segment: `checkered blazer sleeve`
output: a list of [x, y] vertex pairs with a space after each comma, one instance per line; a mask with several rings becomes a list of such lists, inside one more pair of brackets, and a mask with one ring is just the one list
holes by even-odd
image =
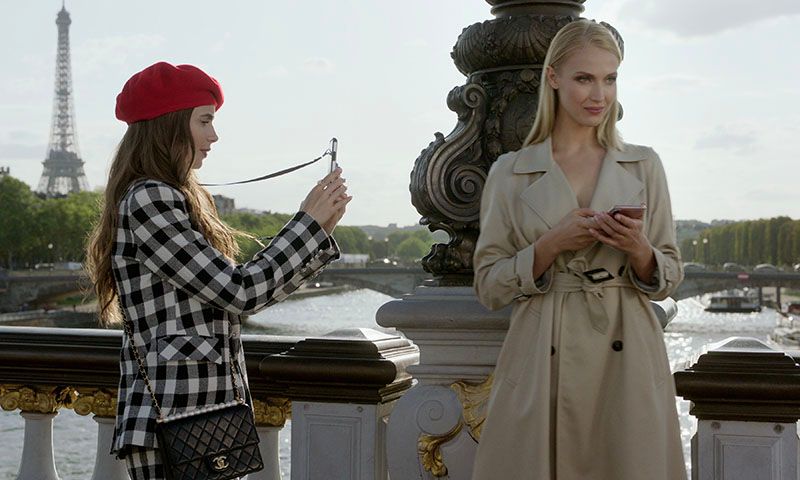
[[210, 245], [199, 231], [195, 230], [190, 221], [183, 195], [177, 190], [161, 182], [147, 181], [133, 188], [121, 203], [121, 221], [132, 233], [137, 259], [149, 270], [177, 288], [182, 289], [203, 302], [238, 315], [249, 315], [281, 300], [318, 272], [329, 262], [339, 256], [338, 247], [335, 242], [310, 215], [300, 211], [285, 225], [268, 246], [255, 255], [250, 262], [234, 266], [217, 250]]

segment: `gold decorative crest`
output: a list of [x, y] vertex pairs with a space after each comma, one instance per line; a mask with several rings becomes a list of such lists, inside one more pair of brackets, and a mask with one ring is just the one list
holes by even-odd
[[253, 399], [253, 406], [256, 424], [258, 426], [283, 427], [287, 419], [291, 418], [291, 400], [284, 398], [267, 398], [265, 401]]
[[456, 382], [450, 386], [456, 393], [462, 406], [463, 417], [465, 422], [469, 427], [470, 436], [477, 442], [479, 441], [483, 424], [486, 417], [486, 409], [491, 391], [493, 380], [493, 374], [481, 383], [470, 383], [462, 381]]
[[70, 406], [77, 414], [84, 416], [92, 414], [102, 417], [115, 417], [117, 404], [117, 392], [112, 390], [85, 388], [77, 388], [78, 394], [77, 400]]
[[443, 477], [447, 475], [448, 471], [443, 459], [440, 447], [444, 444], [455, 438], [463, 429], [464, 423], [460, 420], [455, 427], [449, 432], [443, 435], [421, 435], [418, 442], [418, 452], [423, 468], [428, 471], [435, 477]]
[[16, 385], [2, 385], [0, 388], [0, 408], [7, 411], [20, 410], [24, 412], [49, 413], [55, 413], [59, 408], [68, 407], [74, 402], [77, 397], [77, 393], [72, 387], [54, 386], [46, 386], [38, 385], [34, 386]]

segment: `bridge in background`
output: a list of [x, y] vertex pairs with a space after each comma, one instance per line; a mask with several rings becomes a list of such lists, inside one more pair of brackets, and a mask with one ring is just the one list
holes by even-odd
[[[0, 273], [0, 312], [16, 311], [21, 304], [46, 303], [64, 296], [79, 294], [91, 288], [88, 279], [83, 273], [62, 272], [32, 273], [28, 272]], [[687, 271], [683, 282], [673, 296], [677, 300], [688, 298], [708, 293], [747, 287], [751, 288], [774, 287], [778, 288], [778, 301], [780, 288], [788, 288], [800, 290], [800, 273], [778, 272], [737, 272]], [[397, 298], [412, 292], [415, 287], [433, 277], [418, 267], [379, 267], [375, 268], [327, 268], [314, 280], [320, 282], [330, 282], [336, 284], [347, 284], [355, 287], [371, 289]]]

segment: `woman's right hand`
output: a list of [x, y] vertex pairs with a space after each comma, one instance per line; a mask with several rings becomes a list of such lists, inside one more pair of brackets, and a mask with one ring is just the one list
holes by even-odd
[[565, 251], [576, 251], [589, 246], [597, 240], [590, 232], [591, 228], [597, 229], [596, 221], [593, 218], [596, 212], [588, 208], [579, 208], [573, 210], [548, 232], [549, 240], [558, 253]]
[[338, 167], [316, 184], [309, 193], [300, 206], [300, 210], [308, 214], [322, 226], [323, 226], [328, 234], [332, 233], [334, 227], [343, 214], [343, 210], [345, 206], [353, 197], [346, 195], [347, 187], [344, 180], [341, 176], [342, 170]]

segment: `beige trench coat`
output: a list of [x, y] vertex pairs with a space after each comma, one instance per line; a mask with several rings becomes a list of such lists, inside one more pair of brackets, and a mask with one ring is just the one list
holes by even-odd
[[[553, 160], [550, 139], [500, 157], [491, 168], [484, 190], [481, 207], [481, 232], [475, 251], [475, 286], [480, 301], [491, 310], [514, 304], [508, 332], [497, 362], [491, 396], [475, 462], [473, 480], [682, 480], [686, 478], [675, 399], [675, 392], [659, 322], [649, 306], [649, 299], [664, 299], [679, 285], [683, 274], [675, 234], [666, 179], [659, 157], [651, 148], [626, 144], [623, 152], [610, 149], [604, 158], [590, 208], [605, 212], [615, 205], [647, 203], [644, 230], [653, 247], [658, 269], [648, 283], [638, 280], [627, 263], [626, 255], [598, 242], [580, 251], [562, 253], [541, 279], [532, 278], [535, 240], [579, 205], [565, 176]], [[601, 268], [613, 274], [612, 280], [594, 284], [581, 273]]]

